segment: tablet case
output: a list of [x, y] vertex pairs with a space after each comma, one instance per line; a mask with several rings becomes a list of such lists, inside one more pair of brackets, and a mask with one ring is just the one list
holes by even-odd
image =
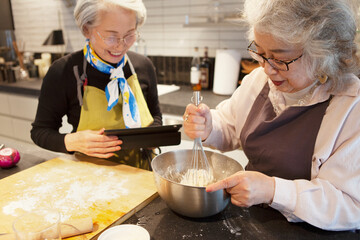
[[105, 130], [104, 135], [115, 135], [124, 142], [121, 146], [122, 150], [123, 149], [150, 148], [164, 146], [179, 145], [181, 141], [181, 133], [179, 130], [182, 126], [180, 123], [175, 125], [170, 125], [149, 127], [139, 128], [119, 129], [109, 130]]

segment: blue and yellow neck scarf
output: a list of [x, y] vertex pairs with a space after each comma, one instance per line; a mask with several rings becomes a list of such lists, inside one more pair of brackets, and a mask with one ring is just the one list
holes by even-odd
[[126, 128], [132, 128], [141, 127], [141, 123], [138, 105], [135, 97], [124, 75], [123, 68], [127, 60], [125, 56], [122, 59], [117, 65], [116, 68], [102, 60], [101, 58], [97, 56], [95, 52], [92, 48], [88, 39], [87, 38], [85, 48], [83, 49], [85, 57], [90, 64], [92, 66], [101, 72], [108, 74], [110, 74], [110, 81], [105, 88], [105, 92], [108, 103], [107, 111], [109, 111], [118, 103], [119, 95], [119, 87], [121, 92], [123, 100], [123, 104], [122, 108], [123, 112], [123, 117], [125, 124]]

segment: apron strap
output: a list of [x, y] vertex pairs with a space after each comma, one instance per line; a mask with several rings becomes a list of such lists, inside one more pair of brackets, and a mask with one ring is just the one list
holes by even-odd
[[130, 59], [126, 53], [127, 62], [128, 60], [129, 65], [132, 75], [136, 74], [135, 73], [135, 71]]
[[85, 85], [87, 84], [87, 78], [86, 71], [87, 61], [85, 57], [84, 56], [83, 65], [83, 72], [81, 76], [79, 76], [79, 72], [78, 67], [76, 64], [73, 68], [74, 75], [76, 79], [77, 83], [77, 96], [79, 103], [80, 106], [84, 105], [83, 104], [83, 94], [81, 88]]

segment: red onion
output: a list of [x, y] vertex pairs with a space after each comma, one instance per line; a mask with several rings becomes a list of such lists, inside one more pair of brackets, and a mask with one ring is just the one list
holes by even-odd
[[19, 152], [15, 149], [11, 148], [4, 148], [0, 150], [0, 167], [3, 168], [9, 168], [16, 165], [19, 161], [20, 160], [20, 156]]

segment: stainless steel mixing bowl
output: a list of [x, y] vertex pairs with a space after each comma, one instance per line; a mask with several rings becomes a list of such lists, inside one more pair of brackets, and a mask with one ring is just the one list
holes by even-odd
[[[197, 187], [180, 184], [181, 178], [188, 169], [191, 168], [192, 160], [192, 149], [185, 149], [166, 152], [159, 155], [154, 158], [151, 163], [154, 174], [157, 189], [160, 196], [173, 211], [185, 216], [197, 218], [210, 216], [220, 212], [230, 203], [230, 195], [223, 190], [219, 190], [215, 192], [207, 193], [204, 187]], [[225, 178], [239, 171], [243, 170], [242, 166], [235, 160], [222, 154], [210, 151], [204, 151], [213, 170], [214, 177], [217, 181]]]

